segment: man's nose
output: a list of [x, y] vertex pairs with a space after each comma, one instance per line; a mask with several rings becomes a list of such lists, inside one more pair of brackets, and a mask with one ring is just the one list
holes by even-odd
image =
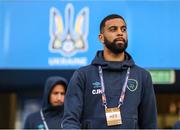
[[57, 99], [61, 99], [61, 95], [62, 96], [59, 92], [57, 95]]

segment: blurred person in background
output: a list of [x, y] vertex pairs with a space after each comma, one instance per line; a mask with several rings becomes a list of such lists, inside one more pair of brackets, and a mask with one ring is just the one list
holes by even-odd
[[151, 76], [149, 72], [142, 68], [136, 65], [133, 59], [129, 53], [127, 53], [126, 49], [128, 45], [127, 28], [126, 23], [123, 17], [119, 15], [115, 14], [111, 14], [103, 19], [100, 25], [100, 30], [99, 39], [105, 49], [98, 51], [94, 59], [90, 65], [81, 68], [76, 71], [73, 75], [70, 81], [67, 92], [65, 102], [65, 108], [64, 115], [62, 123], [62, 128], [69, 129], [78, 129], [82, 128], [95, 129], [157, 129], [157, 114], [156, 101]]
[[63, 78], [58, 76], [52, 76], [47, 79], [45, 84], [42, 106], [41, 110], [37, 112], [31, 114], [26, 118], [24, 126], [24, 129], [60, 129], [61, 127], [61, 123], [64, 110], [64, 100], [67, 87], [68, 84], [66, 79]]

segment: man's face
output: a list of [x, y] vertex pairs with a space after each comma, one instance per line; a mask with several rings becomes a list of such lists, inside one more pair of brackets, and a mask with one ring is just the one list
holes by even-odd
[[106, 21], [105, 26], [102, 33], [99, 36], [99, 37], [101, 41], [105, 46], [108, 49], [115, 54], [118, 54], [124, 52], [127, 47], [128, 41], [127, 34], [127, 30], [125, 22], [121, 19], [120, 18], [117, 18], [113, 19]]
[[57, 84], [59, 85], [55, 85], [51, 92], [50, 97], [50, 102], [52, 106], [56, 106], [63, 105], [64, 104], [65, 90], [63, 85]]

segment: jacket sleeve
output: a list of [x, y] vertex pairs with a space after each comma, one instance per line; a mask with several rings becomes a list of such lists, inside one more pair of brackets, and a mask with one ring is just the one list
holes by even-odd
[[141, 102], [138, 109], [139, 109], [138, 112], [138, 120], [140, 129], [157, 129], [157, 111], [155, 95], [154, 90], [152, 83], [152, 80], [149, 72], [146, 72], [146, 74], [143, 79], [142, 89]]
[[61, 127], [65, 129], [80, 129], [81, 127], [80, 118], [81, 120], [81, 115], [83, 107], [83, 94], [84, 82], [82, 74], [78, 71], [76, 71], [73, 75], [69, 83], [67, 91], [65, 98], [64, 109], [64, 113], [63, 120], [61, 124]]

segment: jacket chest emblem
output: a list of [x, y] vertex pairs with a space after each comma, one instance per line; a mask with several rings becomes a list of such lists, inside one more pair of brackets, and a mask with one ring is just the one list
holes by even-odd
[[129, 91], [130, 90], [132, 92], [134, 92], [138, 87], [138, 81], [134, 79], [128, 79], [127, 87]]
[[102, 94], [101, 86], [100, 82], [97, 81], [92, 83], [92, 89], [93, 87], [92, 91], [93, 96], [94, 95], [98, 94]]

